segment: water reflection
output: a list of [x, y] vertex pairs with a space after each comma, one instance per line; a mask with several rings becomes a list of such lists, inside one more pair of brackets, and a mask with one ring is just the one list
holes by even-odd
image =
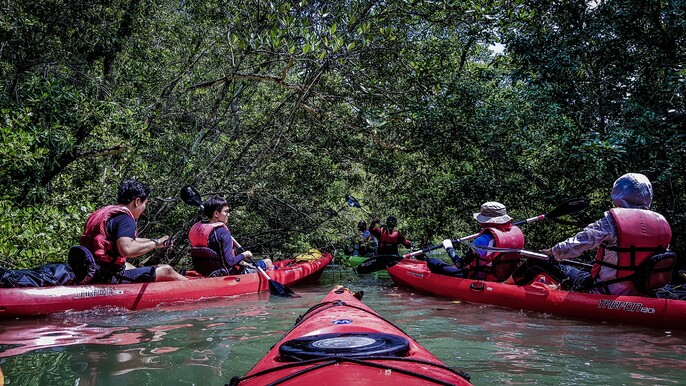
[[309, 307], [319, 302], [334, 284], [343, 284], [365, 292], [364, 302], [406, 332], [450, 366], [466, 370], [476, 385], [495, 384], [571, 385], [626, 384], [634, 385], [681, 384], [686, 375], [686, 335], [684, 331], [663, 331], [640, 327], [593, 323], [564, 319], [542, 314], [521, 312], [430, 297], [392, 286], [390, 279], [328, 271], [321, 286], [293, 287], [302, 298], [290, 299], [272, 297], [267, 293], [174, 305], [150, 311], [97, 310], [36, 319], [5, 321], [0, 326], [0, 379], [9, 385], [183, 385], [187, 384], [224, 385], [232, 376], [244, 374]]

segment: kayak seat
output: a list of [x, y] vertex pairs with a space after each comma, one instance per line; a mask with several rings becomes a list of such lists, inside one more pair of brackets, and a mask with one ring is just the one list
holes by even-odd
[[68, 253], [68, 264], [71, 268], [75, 276], [73, 284], [78, 285], [82, 285], [89, 284], [93, 279], [96, 273], [100, 268], [91, 252], [86, 247], [80, 246], [72, 246]]
[[190, 247], [190, 253], [192, 260], [194, 270], [205, 276], [210, 276], [212, 273], [221, 269], [226, 269], [223, 263], [223, 259], [213, 250], [207, 247]]
[[641, 263], [632, 278], [634, 284], [637, 289], [644, 294], [652, 295], [654, 291], [660, 288], [671, 281], [672, 274], [676, 260], [676, 254], [671, 251], [667, 251], [652, 256]]
[[295, 361], [331, 357], [403, 357], [408, 354], [410, 346], [409, 341], [401, 336], [383, 333], [328, 333], [301, 337], [284, 342], [279, 348], [280, 360], [287, 361]]
[[520, 254], [516, 253], [505, 253], [507, 254], [502, 254], [496, 258], [493, 262], [490, 270], [490, 274], [494, 276], [500, 282], [504, 281], [510, 277], [520, 264], [522, 260]]
[[561, 283], [565, 282], [566, 277], [559, 265], [559, 263], [552, 259], [548, 261], [529, 258], [521, 262], [521, 264], [512, 272], [511, 277], [515, 285], [525, 285], [530, 284], [541, 275], [545, 275], [554, 281], [554, 282]]

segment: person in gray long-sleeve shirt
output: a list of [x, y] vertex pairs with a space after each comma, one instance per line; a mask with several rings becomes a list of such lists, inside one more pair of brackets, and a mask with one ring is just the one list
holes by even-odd
[[572, 282], [573, 287], [590, 292], [618, 295], [640, 295], [630, 276], [642, 262], [657, 253], [663, 252], [668, 249], [671, 238], [671, 230], [667, 221], [662, 215], [649, 210], [653, 197], [652, 185], [646, 176], [636, 173], [628, 173], [618, 178], [613, 185], [611, 196], [616, 208], [606, 211], [601, 219], [589, 225], [579, 233], [541, 252], [551, 256], [558, 260], [577, 257], [586, 251], [599, 248], [591, 272], [584, 271], [568, 266], [562, 266], [564, 273]]

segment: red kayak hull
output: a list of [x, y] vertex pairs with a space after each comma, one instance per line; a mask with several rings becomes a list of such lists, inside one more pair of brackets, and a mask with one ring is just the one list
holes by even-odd
[[[269, 290], [269, 282], [258, 273], [209, 278], [204, 277], [183, 281], [178, 281], [109, 285], [88, 285], [29, 288], [0, 288], [0, 318], [30, 315], [41, 315], [59, 312], [88, 310], [98, 307], [113, 307], [134, 310], [156, 307], [161, 304], [253, 293]], [[318, 282], [326, 266], [332, 259], [332, 254], [323, 254], [320, 260], [291, 264], [289, 260], [274, 262], [279, 268], [267, 272], [271, 279], [284, 285]]]
[[[421, 384], [470, 385], [467, 374], [451, 369], [394, 325], [384, 319], [356, 298], [345, 288], [334, 288], [323, 300], [298, 319], [295, 326], [281, 338], [257, 364], [242, 379], [232, 379], [230, 385], [266, 385], [270, 384], [289, 385], [416, 385]], [[327, 351], [316, 359], [300, 358], [300, 361], [287, 358], [281, 353], [300, 355], [298, 346], [293, 343], [302, 340], [311, 340], [315, 343], [311, 346], [322, 347], [329, 338], [316, 340], [320, 337], [340, 336], [355, 339], [363, 339], [367, 337], [377, 337], [383, 335], [390, 335], [407, 344], [403, 352], [393, 356], [384, 356], [377, 354], [351, 353], [362, 345], [353, 344], [353, 348], [337, 345], [330, 350], [339, 350], [334, 353]], [[287, 351], [285, 347], [296, 347]]]
[[391, 277], [397, 285], [409, 287], [424, 293], [473, 303], [488, 304], [520, 310], [534, 311], [567, 317], [627, 324], [634, 324], [667, 329], [686, 329], [686, 301], [635, 296], [625, 296], [603, 295], [557, 290], [543, 283], [535, 282], [530, 285], [519, 286], [507, 284], [452, 277], [432, 273], [428, 268], [426, 262], [412, 259], [404, 259], [396, 265], [387, 269]]

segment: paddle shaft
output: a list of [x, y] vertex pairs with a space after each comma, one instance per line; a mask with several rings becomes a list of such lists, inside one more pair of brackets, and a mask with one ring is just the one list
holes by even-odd
[[[416, 251], [403, 255], [405, 258], [423, 254], [423, 253], [438, 249], [443, 247], [442, 243], [429, 247]], [[547, 215], [540, 215], [524, 220], [520, 220], [512, 224], [514, 225], [520, 225], [544, 219]], [[454, 240], [450, 240], [454, 243], [462, 243], [462, 242], [474, 239], [478, 237], [480, 233], [470, 235]]]
[[232, 242], [235, 247], [242, 251], [244, 251], [243, 247], [239, 244], [233, 236], [231, 236]]
[[[549, 261], [552, 257], [548, 255], [541, 253], [520, 249], [503, 248], [483, 246], [473, 246], [473, 248], [500, 252], [513, 253], [517, 253], [521, 255], [526, 257], [530, 257], [542, 260]], [[574, 265], [586, 269], [590, 269], [593, 265], [591, 264], [569, 259], [558, 260], [559, 263], [569, 265]]]
[[[289, 297], [300, 297], [286, 286], [272, 279], [259, 265], [255, 263], [254, 266], [259, 272], [269, 283], [270, 292], [275, 295]], [[200, 194], [193, 186], [189, 186], [182, 188], [181, 193], [182, 198], [185, 203], [203, 208]], [[245, 251], [241, 245], [236, 240], [232, 235], [231, 237], [232, 245], [242, 251]]]
[[[545, 219], [546, 217], [555, 218], [567, 214], [574, 213], [587, 205], [587, 200], [583, 199], [568, 199], [560, 204], [547, 214], [543, 214], [523, 220], [516, 221], [512, 224], [517, 226]], [[426, 248], [403, 255], [406, 258], [422, 254], [434, 250], [444, 247], [442, 244], [437, 244]], [[453, 243], [459, 243], [476, 238], [480, 233], [470, 235], [456, 240], [452, 240]]]
[[[408, 253], [402, 256], [405, 258], [408, 258], [414, 256], [420, 255], [427, 252], [438, 249], [443, 247], [443, 244], [438, 244], [430, 247], [424, 248], [420, 250]], [[461, 239], [452, 240], [451, 239], [452, 243], [462, 243], [462, 242], [474, 239], [479, 236], [479, 233], [476, 234], [474, 234], [460, 238]]]
[[[585, 269], [590, 269], [594, 265], [587, 263], [569, 259], [563, 259], [558, 262], [566, 265], [576, 266]], [[519, 252], [522, 256], [531, 257], [548, 261], [551, 257], [547, 255], [530, 251], [523, 250], [519, 250]]]

